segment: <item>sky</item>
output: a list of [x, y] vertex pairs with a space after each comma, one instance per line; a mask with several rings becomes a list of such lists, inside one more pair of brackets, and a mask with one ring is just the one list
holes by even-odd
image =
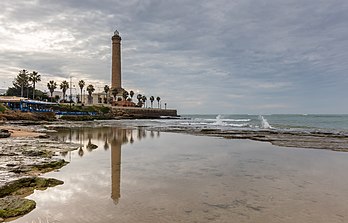
[[166, 102], [169, 108], [177, 108], [179, 114], [252, 114], [294, 113], [305, 114], [320, 113], [348, 114], [348, 1], [344, 0], [188, 0], [55, 0], [0, 0], [0, 89], [9, 87], [20, 70], [38, 71], [42, 78], [36, 87], [46, 92], [48, 80], [54, 80], [58, 83], [71, 78], [74, 86], [82, 78], [87, 84], [93, 84], [98, 91], [103, 91], [103, 86], [111, 82], [111, 38], [116, 28], [122, 38], [122, 87], [147, 96], [161, 96], [162, 107]]

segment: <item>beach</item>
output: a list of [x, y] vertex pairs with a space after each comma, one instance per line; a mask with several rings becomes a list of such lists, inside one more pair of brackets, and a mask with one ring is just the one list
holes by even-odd
[[275, 146], [268, 142], [262, 142], [245, 139], [230, 139], [214, 136], [205, 136], [184, 132], [179, 133], [159, 131], [155, 128], [130, 126], [128, 122], [103, 124], [95, 123], [83, 126], [75, 124], [72, 128], [58, 128], [58, 133], [49, 133], [50, 136], [59, 140], [83, 145], [76, 150], [60, 155], [70, 163], [56, 172], [45, 173], [42, 177], [55, 178], [65, 183], [42, 191], [36, 191], [28, 198], [36, 201], [36, 208], [28, 214], [12, 222], [195, 222], [346, 222], [348, 207], [345, 198], [348, 194], [346, 188], [348, 184], [346, 175], [348, 153], [326, 150], [310, 149]]

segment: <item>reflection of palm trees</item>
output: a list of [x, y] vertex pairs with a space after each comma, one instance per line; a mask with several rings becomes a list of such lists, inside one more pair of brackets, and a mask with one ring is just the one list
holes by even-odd
[[131, 130], [130, 133], [130, 139], [129, 141], [132, 145], [134, 143], [133, 132], [133, 130]]
[[78, 151], [78, 155], [81, 157], [84, 155], [84, 151], [82, 146], [81, 146]]
[[107, 139], [108, 138], [105, 138], [104, 149], [104, 150], [108, 150], [109, 149], [109, 145]]
[[139, 127], [138, 129], [137, 136], [138, 140], [142, 140], [141, 139], [146, 137], [146, 132], [144, 128], [143, 127]]

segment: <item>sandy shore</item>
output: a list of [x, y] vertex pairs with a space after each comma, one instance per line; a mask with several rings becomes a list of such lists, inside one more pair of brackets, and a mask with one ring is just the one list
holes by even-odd
[[35, 132], [31, 129], [24, 127], [20, 127], [12, 126], [6, 125], [8, 126], [1, 126], [1, 130], [2, 129], [8, 130], [11, 134], [10, 138], [11, 137], [37, 137], [41, 135], [45, 135], [46, 134], [42, 133]]

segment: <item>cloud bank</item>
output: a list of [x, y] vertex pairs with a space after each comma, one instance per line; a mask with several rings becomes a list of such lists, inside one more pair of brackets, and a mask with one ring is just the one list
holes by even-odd
[[348, 19], [348, 2], [341, 0], [326, 1], [322, 0], [261, 1], [249, 0], [184, 1], [140, 0], [120, 1], [116, 0], [86, 1], [65, 0], [61, 1], [37, 0], [3, 0], [0, 4], [3, 11], [0, 16], [0, 88], [9, 86], [20, 69], [37, 70], [42, 75], [43, 80], [38, 87], [45, 91], [47, 81], [53, 79], [59, 82], [72, 76], [75, 83], [81, 79], [93, 84], [102, 91], [103, 86], [110, 83], [111, 63], [111, 37], [115, 29], [119, 30], [122, 37], [122, 73], [123, 87], [147, 95], [159, 96], [171, 107], [178, 108], [180, 113], [249, 113], [254, 114], [277, 113], [347, 113], [348, 106], [345, 102], [348, 95], [346, 88], [348, 84], [348, 30], [346, 26]]

